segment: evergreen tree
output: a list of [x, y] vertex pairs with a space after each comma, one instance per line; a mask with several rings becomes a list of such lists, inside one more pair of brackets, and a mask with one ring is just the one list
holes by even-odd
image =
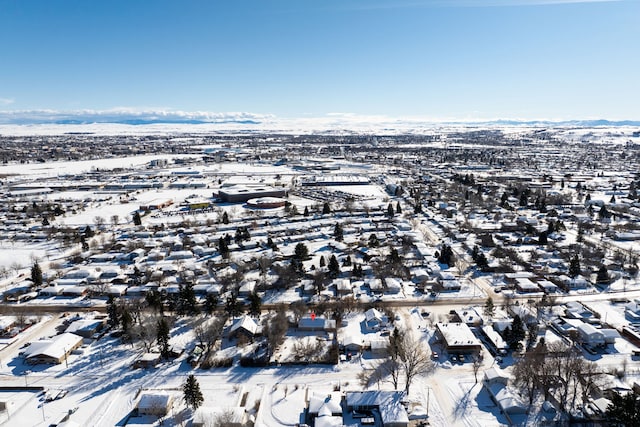
[[239, 316], [242, 312], [242, 304], [238, 301], [237, 296], [234, 292], [226, 299], [225, 310], [229, 316], [234, 317]]
[[351, 272], [352, 277], [356, 277], [356, 278], [364, 276], [363, 275], [363, 273], [361, 265], [357, 263], [354, 263], [352, 269], [352, 274]]
[[167, 320], [163, 317], [158, 320], [157, 325], [157, 338], [156, 338], [160, 351], [161, 356], [165, 359], [169, 358], [170, 349], [169, 344], [169, 337], [170, 329]]
[[43, 282], [43, 274], [38, 262], [36, 261], [33, 265], [31, 269], [31, 279], [33, 283], [36, 287], [38, 287], [42, 286]]
[[294, 258], [298, 260], [298, 261], [302, 261], [308, 259], [309, 255], [308, 249], [306, 245], [303, 243], [299, 243], [295, 246], [294, 253]]
[[332, 255], [329, 261], [328, 269], [329, 271], [329, 275], [333, 278], [337, 278], [340, 273], [340, 266], [335, 255]]
[[471, 256], [474, 261], [477, 261], [478, 254], [480, 253], [479, 248], [477, 245], [474, 245], [473, 249], [472, 247], [472, 251]]
[[227, 212], [225, 211], [224, 211], [222, 216], [222, 220], [223, 224], [228, 224], [229, 222], [229, 217]]
[[378, 247], [379, 245], [379, 241], [376, 234], [374, 233], [372, 233], [369, 237], [368, 246], [372, 248]]
[[308, 206], [305, 206], [303, 213], [303, 216], [308, 217], [309, 215], [309, 211]]
[[128, 335], [130, 331], [132, 323], [133, 323], [133, 319], [128, 309], [124, 308], [120, 317], [121, 326], [122, 330], [125, 335]]
[[444, 245], [438, 257], [438, 261], [442, 264], [447, 264], [445, 265], [451, 266], [453, 265], [455, 260], [454, 257], [453, 251], [451, 247], [447, 245]]
[[399, 200], [396, 205], [396, 212], [397, 214], [401, 214], [402, 212], [401, 206]]
[[179, 295], [178, 293], [179, 303], [178, 305], [179, 309], [179, 314], [195, 315], [198, 314], [199, 310], [197, 305], [197, 301], [194, 289], [193, 288], [193, 283], [188, 282], [183, 285], [179, 285]]
[[548, 233], [545, 231], [543, 231], [539, 233], [538, 240], [538, 244], [541, 245], [547, 245], [548, 243]]
[[43, 227], [49, 226], [50, 224], [50, 223], [46, 215], [44, 217], [43, 215], [42, 223]]
[[525, 207], [528, 205], [528, 191], [525, 190], [524, 189], [520, 195], [520, 200], [519, 202], [520, 206]]
[[514, 350], [518, 350], [521, 346], [521, 341], [525, 338], [526, 334], [523, 323], [520, 317], [516, 315], [513, 320], [511, 327], [508, 327], [504, 332], [504, 338], [509, 347]]
[[164, 310], [164, 306], [160, 292], [153, 290], [149, 290], [145, 295], [145, 299], [148, 305], [158, 313], [162, 314]]
[[228, 258], [230, 252], [226, 239], [222, 237], [220, 237], [218, 241], [218, 250], [222, 257], [224, 258]]
[[217, 296], [213, 294], [207, 293], [206, 298], [205, 296], [204, 308], [205, 312], [210, 315], [214, 312], [217, 306], [219, 301]]
[[584, 227], [580, 224], [578, 225], [577, 236], [577, 242], [582, 243], [584, 240]]
[[485, 254], [482, 252], [480, 252], [477, 257], [476, 262], [477, 267], [482, 271], [486, 271], [489, 267], [488, 261]]
[[606, 266], [602, 265], [598, 271], [597, 274], [597, 280], [596, 278], [597, 283], [605, 284], [609, 282], [610, 279], [608, 271]]
[[93, 231], [89, 225], [87, 225], [84, 230], [83, 232], [83, 236], [86, 238], [90, 238], [94, 236], [94, 232]]
[[322, 212], [322, 214], [330, 214], [331, 212], [331, 207], [329, 203], [330, 202], [324, 202]]
[[278, 246], [275, 243], [271, 237], [268, 237], [267, 242], [267, 247], [268, 247], [274, 251], [276, 251], [278, 250]]
[[109, 327], [116, 327], [119, 323], [119, 317], [118, 308], [115, 302], [115, 299], [110, 294], [107, 301], [106, 306], [108, 317], [108, 323]]
[[581, 271], [581, 267], [579, 258], [577, 254], [570, 260], [569, 271], [569, 276], [573, 278], [574, 278], [580, 275]]
[[259, 295], [255, 291], [250, 294], [248, 298], [249, 302], [249, 315], [254, 316], [259, 316], [261, 313], [261, 307], [262, 301]]
[[624, 395], [618, 392], [613, 392], [610, 397], [611, 401], [606, 410], [606, 418], [612, 427], [631, 427], [640, 426], [640, 396], [634, 392], [629, 392]]
[[504, 192], [501, 197], [501, 201], [500, 206], [504, 208], [506, 208], [506, 207], [508, 203], [508, 199], [509, 195], [508, 196], [507, 192]]
[[184, 402], [194, 410], [201, 406], [204, 399], [198, 382], [193, 374], [190, 374], [187, 379], [183, 386]]
[[392, 218], [395, 214], [394, 207], [393, 209], [392, 203], [389, 203], [387, 209], [387, 217]]
[[326, 266], [326, 262], [324, 256], [322, 255], [320, 255], [319, 265], [321, 268]]
[[133, 215], [133, 222], [135, 226], [140, 226], [142, 222], [141, 223], [141, 218], [139, 213], [136, 210]]
[[489, 296], [486, 301], [484, 307], [484, 315], [490, 319], [494, 316], [495, 312], [495, 306], [493, 300], [491, 296]]
[[343, 228], [341, 224], [340, 223], [336, 223], [334, 227], [334, 237], [336, 241], [343, 241]]
[[389, 263], [393, 265], [396, 265], [402, 262], [400, 257], [397, 249], [392, 247], [389, 254], [388, 259]]

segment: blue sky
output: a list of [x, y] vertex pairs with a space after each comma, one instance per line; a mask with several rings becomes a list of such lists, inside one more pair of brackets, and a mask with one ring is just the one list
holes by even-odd
[[290, 0], [174, 1], [0, 0], [0, 109], [9, 112], [34, 110], [73, 111], [87, 110], [244, 112], [285, 117], [310, 117], [338, 113], [420, 118], [427, 120], [548, 119], [640, 119], [640, 0], [605, 1], [501, 0]]

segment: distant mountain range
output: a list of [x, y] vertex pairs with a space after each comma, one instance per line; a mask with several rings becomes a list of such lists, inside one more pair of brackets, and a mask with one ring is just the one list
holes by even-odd
[[478, 124], [513, 126], [564, 126], [587, 127], [609, 127], [632, 126], [640, 126], [640, 121], [629, 120], [613, 121], [602, 119], [596, 120], [580, 120], [558, 121], [530, 121], [508, 120], [500, 120], [484, 122], [478, 122]]
[[571, 120], [563, 121], [541, 120], [513, 120], [505, 119], [481, 121], [432, 121], [413, 118], [407, 119], [382, 116], [362, 116], [355, 114], [330, 114], [325, 116], [298, 118], [286, 118], [269, 115], [242, 112], [220, 113], [169, 111], [136, 111], [127, 109], [115, 110], [83, 110], [63, 112], [47, 110], [0, 111], [0, 124], [7, 125], [74, 125], [113, 124], [138, 126], [163, 124], [180, 125], [227, 125], [274, 128], [297, 128], [301, 126], [309, 128], [342, 129], [356, 128], [364, 126], [382, 129], [390, 129], [448, 125], [463, 126], [518, 126], [541, 127], [603, 127], [640, 126], [640, 120], [624, 120], [616, 121], [603, 119], [593, 120]]

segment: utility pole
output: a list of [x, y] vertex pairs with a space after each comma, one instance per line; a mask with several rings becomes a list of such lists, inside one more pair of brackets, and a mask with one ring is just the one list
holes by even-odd
[[427, 386], [427, 398], [426, 411], [427, 419], [429, 416], [429, 404], [430, 392], [430, 388], [431, 387]]

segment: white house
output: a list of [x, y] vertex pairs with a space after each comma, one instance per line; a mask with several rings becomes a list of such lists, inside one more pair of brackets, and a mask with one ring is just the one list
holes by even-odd
[[592, 325], [587, 323], [580, 323], [576, 328], [579, 334], [581, 342], [592, 347], [603, 346], [605, 345], [605, 337], [603, 333]]
[[379, 310], [372, 308], [365, 312], [365, 325], [367, 329], [372, 330], [377, 330], [384, 327], [388, 324], [388, 320], [387, 316], [382, 313]]

